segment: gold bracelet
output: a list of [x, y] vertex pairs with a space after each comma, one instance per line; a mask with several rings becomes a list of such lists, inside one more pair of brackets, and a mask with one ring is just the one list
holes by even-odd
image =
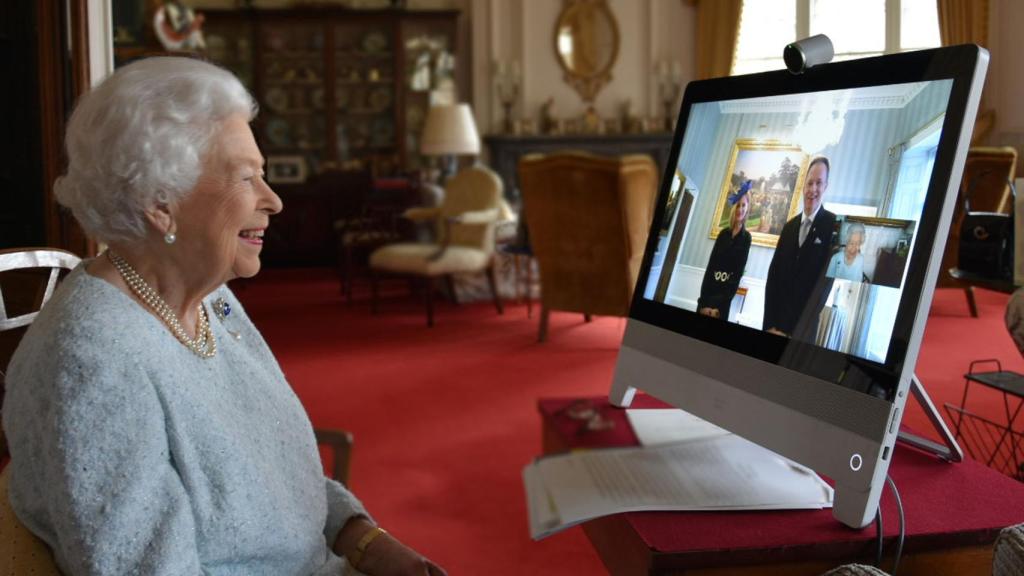
[[357, 570], [361, 571], [360, 564], [365, 553], [370, 544], [379, 536], [388, 533], [378, 526], [374, 526], [363, 535], [357, 543], [354, 551], [349, 559], [350, 565]]

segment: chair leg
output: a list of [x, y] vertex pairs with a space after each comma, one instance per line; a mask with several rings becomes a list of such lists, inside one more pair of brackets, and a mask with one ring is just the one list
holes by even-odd
[[528, 318], [532, 318], [532, 301], [533, 303], [532, 295], [533, 273], [533, 258], [528, 256], [525, 258], [526, 262], [526, 298]]
[[499, 315], [503, 315], [503, 307], [497, 288], [493, 261], [488, 267], [486, 271], [488, 282], [491, 289], [495, 307]]
[[378, 311], [378, 276], [375, 270], [371, 270], [370, 278], [371, 282], [371, 313], [375, 315]]
[[459, 303], [455, 287], [453, 276], [450, 274], [446, 274], [444, 278], [447, 292], [452, 303], [458, 305]]
[[971, 317], [977, 318], [979, 316], [976, 302], [975, 298], [974, 287], [972, 286], [968, 286], [964, 288], [966, 297], [970, 312]]
[[346, 283], [347, 277], [346, 270], [347, 260], [343, 248], [339, 246], [337, 250], [337, 269], [339, 281], [339, 293], [344, 295], [346, 291]]
[[520, 289], [521, 285], [520, 278], [520, 255], [516, 254], [511, 255], [513, 266], [513, 283], [515, 296], [517, 303], [521, 303]]
[[354, 263], [353, 250], [353, 246], [346, 246], [345, 253], [345, 261], [344, 270], [345, 280], [344, 284], [346, 301], [351, 304], [352, 298], [352, 291]]
[[548, 328], [549, 310], [546, 306], [542, 305], [540, 317], [538, 340], [538, 342], [542, 343], [546, 341]]
[[433, 294], [434, 290], [433, 279], [428, 277], [424, 280], [426, 312], [427, 314], [427, 327], [433, 327], [434, 323]]

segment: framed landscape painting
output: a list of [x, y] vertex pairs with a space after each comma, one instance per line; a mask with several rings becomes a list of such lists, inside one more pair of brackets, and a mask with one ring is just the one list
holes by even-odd
[[800, 193], [809, 157], [799, 146], [776, 141], [737, 139], [733, 146], [709, 230], [709, 237], [716, 238], [722, 228], [729, 226], [732, 207], [728, 203], [728, 198], [737, 191], [747, 180], [751, 181], [750, 196], [750, 206], [745, 227], [751, 233], [753, 245], [775, 247], [782, 229], [788, 219], [798, 213], [800, 200]]

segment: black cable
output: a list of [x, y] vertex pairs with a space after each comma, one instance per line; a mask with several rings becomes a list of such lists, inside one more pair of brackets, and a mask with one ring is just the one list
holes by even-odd
[[899, 524], [899, 532], [891, 576], [896, 576], [902, 552], [905, 533], [905, 521], [904, 512], [899, 493], [894, 482], [891, 477], [887, 475], [887, 482], [893, 494], [897, 505]]
[[881, 510], [881, 506], [880, 503], [876, 511], [875, 523], [876, 527], [876, 552], [875, 567], [881, 569], [882, 569], [883, 546], [883, 524]]

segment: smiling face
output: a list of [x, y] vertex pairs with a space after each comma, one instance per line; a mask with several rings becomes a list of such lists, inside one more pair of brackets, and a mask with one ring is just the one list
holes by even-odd
[[864, 232], [856, 231], [851, 233], [847, 241], [845, 249], [845, 253], [847, 260], [851, 260], [855, 258], [859, 252], [864, 239]]
[[733, 209], [730, 220], [730, 226], [734, 228], [738, 224], [742, 225], [745, 224], [749, 211], [750, 202], [748, 193], [741, 197], [734, 206]]
[[812, 165], [808, 172], [804, 182], [803, 199], [803, 206], [804, 212], [807, 216], [811, 216], [820, 206], [822, 202], [823, 196], [827, 189], [828, 185], [829, 171], [827, 166], [822, 162], [817, 162]]
[[214, 276], [217, 284], [236, 278], [254, 276], [259, 270], [263, 233], [269, 223], [269, 216], [282, 211], [281, 199], [272, 191], [263, 178], [263, 160], [245, 116], [233, 116], [223, 122], [221, 129], [213, 138], [205, 159], [203, 171], [194, 189], [174, 209], [180, 253], [190, 259], [190, 268]]

